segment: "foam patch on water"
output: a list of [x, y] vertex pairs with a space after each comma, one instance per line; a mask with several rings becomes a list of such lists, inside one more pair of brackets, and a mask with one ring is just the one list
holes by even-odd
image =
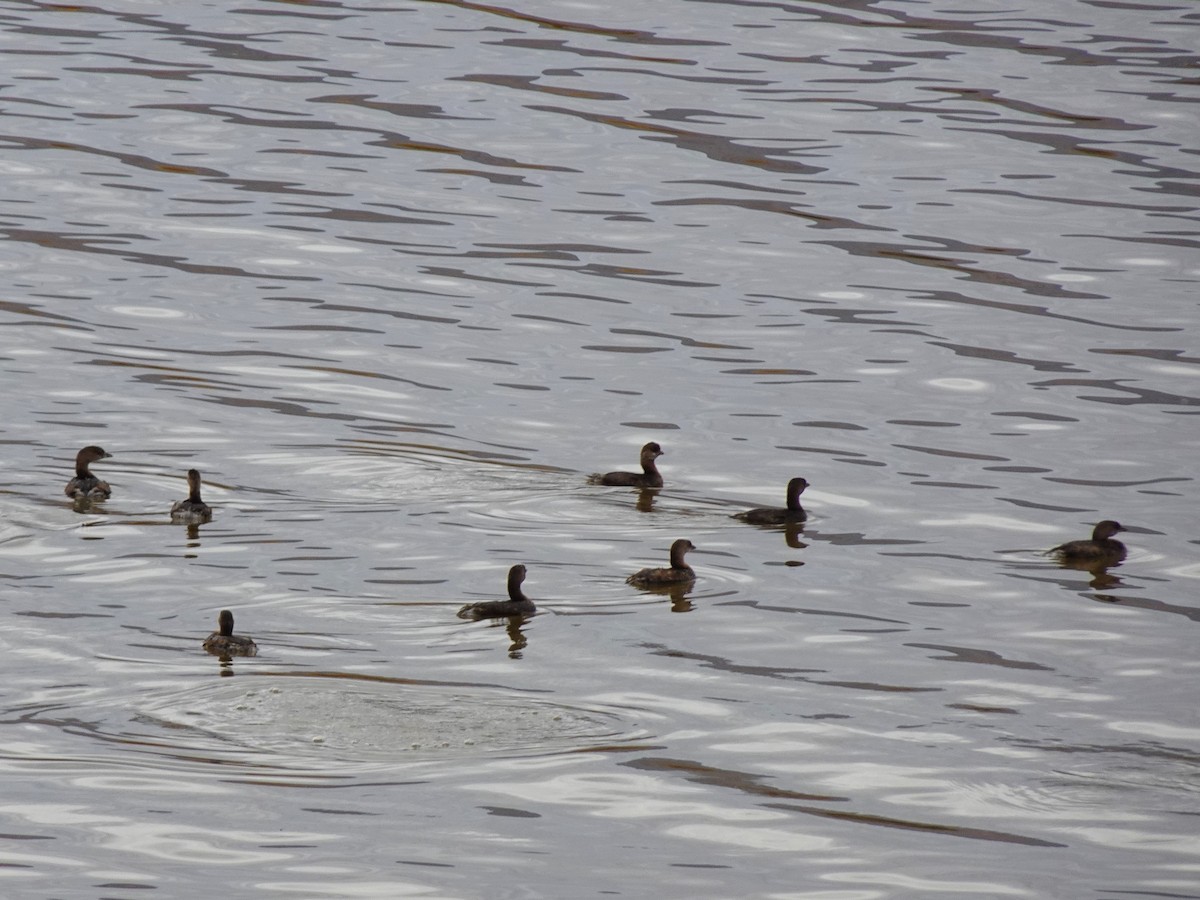
[[368, 763], [468, 755], [536, 755], [553, 753], [622, 740], [620, 721], [612, 713], [575, 708], [496, 690], [327, 679], [273, 677], [224, 679], [220, 683], [160, 698], [141, 711], [141, 721], [152, 721], [176, 734], [183, 728], [192, 740], [198, 737], [232, 749]]

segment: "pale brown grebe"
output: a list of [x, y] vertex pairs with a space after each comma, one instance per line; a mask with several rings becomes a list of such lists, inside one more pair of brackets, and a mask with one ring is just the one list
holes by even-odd
[[89, 469], [90, 463], [112, 457], [100, 446], [90, 445], [80, 449], [76, 456], [75, 477], [69, 481], [64, 490], [66, 495], [77, 500], [102, 500], [111, 497], [111, 489], [109, 485], [92, 474]]
[[670, 548], [670, 567], [645, 568], [626, 578], [627, 583], [639, 587], [652, 587], [682, 583], [695, 579], [695, 571], [685, 563], [685, 554], [695, 548], [689, 539], [677, 539]]
[[211, 654], [221, 656], [255, 656], [257, 652], [257, 646], [250, 637], [233, 635], [234, 619], [232, 613], [228, 610], [221, 610], [218, 617], [218, 624], [219, 630], [209, 635], [203, 643], [203, 649]]
[[200, 490], [201, 486], [201, 477], [199, 471], [195, 469], [190, 469], [187, 474], [189, 489], [189, 497], [175, 502], [170, 511], [172, 522], [180, 524], [193, 524], [206, 523], [212, 519], [212, 510], [201, 498]]

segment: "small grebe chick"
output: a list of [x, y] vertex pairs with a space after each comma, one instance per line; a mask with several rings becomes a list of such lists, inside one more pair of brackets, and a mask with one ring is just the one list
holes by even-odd
[[170, 511], [172, 522], [182, 524], [193, 524], [206, 523], [212, 519], [212, 510], [201, 498], [200, 490], [201, 486], [201, 477], [199, 471], [191, 468], [187, 473], [189, 492], [188, 498], [174, 502]]
[[250, 637], [233, 635], [234, 619], [232, 613], [228, 610], [221, 610], [218, 617], [218, 624], [219, 630], [209, 635], [203, 643], [203, 649], [211, 654], [221, 656], [256, 656], [258, 647]]
[[655, 461], [659, 456], [664, 455], [661, 446], [656, 442], [649, 442], [642, 447], [640, 453], [640, 463], [643, 471], [639, 473], [617, 471], [591, 476], [591, 482], [598, 484], [612, 486], [630, 486], [648, 488], [663, 488], [663, 479], [657, 468]]
[[786, 508], [755, 508], [734, 515], [734, 517], [751, 524], [768, 525], [779, 525], [804, 521], [808, 517], [806, 512], [800, 503], [800, 496], [809, 485], [805, 478], [795, 477], [788, 482], [786, 496]]
[[1047, 552], [1058, 556], [1065, 561], [1107, 561], [1114, 563], [1121, 561], [1126, 556], [1126, 546], [1111, 536], [1125, 530], [1119, 523], [1113, 520], [1105, 520], [1095, 524], [1091, 540], [1075, 540], [1060, 545]]
[[526, 576], [526, 565], [518, 564], [511, 567], [508, 574], [507, 585], [509, 599], [505, 601], [486, 601], [469, 604], [462, 607], [457, 614], [459, 618], [470, 619], [517, 617], [531, 617], [536, 611], [535, 603], [523, 594], [521, 586]]
[[670, 567], [645, 568], [626, 578], [627, 583], [639, 587], [651, 587], [676, 584], [690, 581], [695, 578], [695, 571], [684, 562], [686, 553], [696, 548], [689, 539], [677, 539], [670, 548]]
[[100, 500], [110, 498], [111, 490], [109, 485], [92, 474], [89, 469], [90, 463], [112, 457], [100, 446], [88, 445], [77, 452], [75, 467], [75, 477], [70, 480], [63, 491], [66, 495], [77, 500]]

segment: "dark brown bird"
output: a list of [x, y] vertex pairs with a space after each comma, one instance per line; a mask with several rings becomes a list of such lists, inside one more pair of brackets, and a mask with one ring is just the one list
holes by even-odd
[[617, 471], [594, 475], [590, 479], [593, 483], [611, 486], [630, 486], [648, 488], [662, 488], [664, 481], [657, 468], [655, 461], [659, 456], [664, 455], [662, 448], [657, 442], [649, 442], [642, 447], [640, 453], [640, 463], [643, 471], [640, 473]]
[[788, 482], [786, 494], [786, 508], [754, 508], [734, 515], [734, 517], [751, 524], [766, 525], [778, 525], [796, 522], [803, 522], [808, 515], [800, 503], [800, 496], [809, 485], [805, 478], [795, 477]]
[[1112, 538], [1113, 534], [1126, 530], [1115, 520], [1103, 520], [1095, 525], [1091, 539], [1070, 541], [1053, 548], [1047, 553], [1055, 555], [1064, 561], [1081, 562], [1093, 561], [1115, 563], [1124, 559], [1127, 551], [1123, 543]]
[[509, 599], [505, 601], [484, 601], [465, 605], [457, 613], [458, 617], [468, 619], [525, 617], [532, 616], [536, 611], [536, 604], [522, 593], [521, 586], [526, 576], [526, 565], [516, 564], [511, 567], [508, 574], [507, 585]]

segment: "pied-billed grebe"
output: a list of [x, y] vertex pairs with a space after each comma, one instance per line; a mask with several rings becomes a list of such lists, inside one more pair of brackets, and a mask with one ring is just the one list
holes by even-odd
[[1113, 534], [1126, 530], [1115, 520], [1104, 520], [1094, 526], [1091, 540], [1075, 540], [1060, 545], [1047, 552], [1059, 557], [1065, 561], [1105, 561], [1118, 562], [1125, 558], [1126, 548], [1123, 543], [1112, 538]]
[[233, 635], [234, 619], [232, 613], [228, 610], [221, 610], [218, 617], [218, 624], [219, 630], [209, 635], [203, 643], [203, 649], [213, 655], [226, 656], [256, 656], [258, 647], [250, 637]]
[[112, 493], [109, 485], [92, 474], [88, 466], [93, 462], [112, 457], [100, 446], [88, 445], [77, 452], [75, 467], [75, 477], [70, 480], [63, 491], [66, 495], [78, 500], [94, 500], [107, 499]]
[[631, 575], [626, 579], [627, 583], [639, 587], [651, 587], [683, 583], [695, 579], [695, 571], [685, 563], [685, 554], [695, 548], [689, 539], [677, 539], [670, 548], [670, 567], [658, 568], [645, 568]]
[[638, 473], [618, 471], [594, 475], [590, 479], [593, 483], [611, 486], [631, 486], [647, 488], [662, 488], [663, 479], [656, 466], [655, 460], [664, 453], [658, 442], [649, 442], [642, 447], [640, 453], [640, 461], [643, 471]]
[[459, 618], [472, 619], [514, 617], [531, 617], [536, 611], [535, 603], [523, 594], [521, 586], [526, 576], [526, 565], [518, 564], [511, 567], [508, 574], [507, 585], [509, 599], [505, 601], [486, 601], [469, 604], [462, 607], [457, 614]]
[[175, 502], [170, 511], [172, 522], [185, 524], [206, 523], [212, 519], [212, 510], [201, 498], [200, 490], [201, 486], [201, 477], [199, 471], [195, 469], [189, 469], [187, 475], [189, 490], [189, 497]]
[[810, 484], [802, 477], [794, 477], [787, 483], [786, 508], [755, 508], [734, 515], [733, 517], [752, 524], [775, 525], [804, 521], [807, 515], [799, 500], [800, 496]]

